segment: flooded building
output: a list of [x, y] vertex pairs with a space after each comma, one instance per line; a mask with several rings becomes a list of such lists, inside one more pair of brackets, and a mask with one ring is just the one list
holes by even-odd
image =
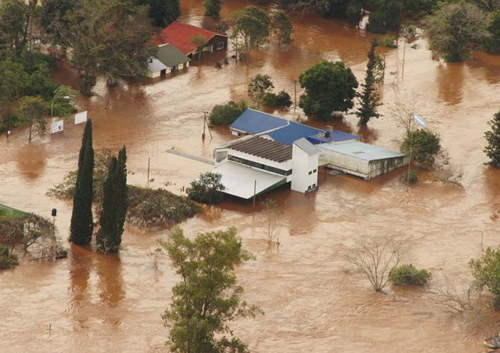
[[291, 189], [303, 193], [317, 189], [318, 167], [320, 150], [305, 139], [298, 140], [292, 146], [274, 141], [268, 135], [263, 136], [247, 136], [215, 149], [214, 153], [216, 168], [211, 172], [222, 174], [222, 183], [225, 187], [224, 193], [245, 199], [249, 199], [253, 197], [264, 193], [287, 183], [291, 183]]
[[199, 44], [194, 43], [193, 39], [198, 38], [204, 39], [204, 43], [201, 50], [211, 52], [226, 50], [227, 49], [228, 37], [225, 35], [191, 25], [177, 22], [174, 22], [165, 28], [155, 37], [154, 41], [156, 45], [166, 44], [167, 43], [173, 45], [185, 55], [192, 58], [193, 55], [198, 52]]
[[170, 44], [163, 44], [158, 46], [158, 50], [155, 57], [150, 59], [148, 63], [148, 69], [145, 76], [152, 78], [156, 78], [174, 72], [184, 69], [189, 67], [189, 63], [191, 60], [174, 46]]
[[333, 169], [339, 170], [347, 174], [355, 175], [364, 179], [368, 180], [408, 164], [407, 158], [404, 154], [376, 146], [360, 142], [351, 142], [347, 143], [339, 143], [335, 144], [329, 143], [322, 143], [315, 146], [321, 150], [321, 160], [320, 165]]

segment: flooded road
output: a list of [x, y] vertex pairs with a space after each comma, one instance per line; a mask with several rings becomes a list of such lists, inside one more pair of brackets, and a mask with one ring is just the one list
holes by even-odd
[[[418, 113], [427, 119], [430, 129], [438, 132], [452, 163], [464, 171], [463, 188], [428, 182], [417, 184], [409, 194], [398, 180], [400, 171], [367, 182], [352, 177], [320, 175], [319, 191], [305, 196], [283, 188], [271, 194], [285, 208], [279, 251], [269, 250], [256, 221], [259, 211], [247, 203], [229, 200], [181, 224], [187, 234], [236, 225], [247, 249], [257, 258], [237, 269], [247, 300], [261, 306], [266, 314], [253, 320], [241, 320], [233, 324], [236, 335], [249, 344], [251, 353], [329, 352], [483, 352], [482, 339], [496, 329], [500, 314], [485, 308], [477, 314], [451, 314], [440, 302], [436, 293], [442, 285], [445, 271], [459, 284], [469, 279], [468, 261], [481, 255], [481, 235], [483, 231], [483, 247], [499, 245], [497, 216], [500, 208], [500, 173], [485, 166], [483, 135], [492, 116], [500, 107], [500, 58], [477, 53], [475, 62], [447, 65], [434, 61], [423, 40], [418, 49], [406, 48], [403, 77], [403, 50], [380, 50], [386, 54], [387, 68], [383, 94], [382, 118], [370, 122], [368, 130], [359, 132], [372, 143], [396, 149], [403, 132], [390, 117], [389, 108], [396, 102], [416, 97]], [[293, 95], [295, 78], [320, 59], [343, 60], [362, 82], [370, 36], [345, 24], [307, 16], [293, 18], [295, 30], [293, 47], [282, 51], [271, 45], [254, 53], [249, 66], [232, 61], [219, 70], [212, 63], [221, 58], [209, 58], [172, 77], [155, 83], [136, 83], [109, 90], [99, 81], [95, 97], [81, 100], [81, 108], [93, 119], [95, 148], [117, 150], [126, 143], [130, 183], [146, 186], [148, 157], [151, 161], [151, 187], [165, 187], [177, 193], [201, 172], [209, 170], [210, 166], [164, 152], [171, 148], [209, 159], [214, 148], [232, 138], [226, 128], [213, 130], [213, 139], [202, 140], [203, 112], [230, 99], [245, 97], [247, 81], [257, 73], [270, 74], [277, 90], [285, 89]], [[0, 272], [0, 338], [3, 352], [168, 352], [164, 345], [168, 335], [160, 316], [169, 303], [172, 286], [178, 281], [165, 256], [155, 261], [151, 253], [157, 246], [156, 239], [167, 230], [146, 231], [127, 226], [120, 256], [104, 256], [89, 249], [70, 246], [70, 258], [56, 262], [35, 262], [25, 258], [16, 270]], [[58, 208], [56, 226], [66, 242], [72, 204], [45, 196], [45, 192], [76, 166], [83, 126], [75, 126], [68, 120], [64, 133], [35, 139], [29, 146], [26, 131], [16, 129], [8, 141], [0, 136], [0, 203], [49, 217], [51, 208]], [[423, 291], [388, 289], [387, 295], [373, 293], [365, 277], [355, 272], [343, 257], [357, 235], [404, 234], [413, 239], [413, 248], [406, 261], [433, 272], [433, 280]], [[183, 1], [181, 21], [210, 27], [199, 1]], [[355, 117], [349, 116], [333, 124], [337, 129], [358, 133]], [[225, 1], [222, 16], [226, 17], [247, 4], [240, 1]], [[69, 85], [74, 82], [76, 75], [63, 65], [56, 79]], [[293, 110], [276, 114], [293, 118]], [[323, 128], [326, 123], [310, 122]]]

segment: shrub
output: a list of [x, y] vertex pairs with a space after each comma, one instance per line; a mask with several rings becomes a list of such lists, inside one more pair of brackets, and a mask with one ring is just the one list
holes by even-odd
[[0, 245], [0, 269], [6, 269], [19, 265], [18, 259], [17, 258], [14, 254], [10, 253], [8, 249]]
[[408, 132], [401, 147], [402, 152], [408, 155], [410, 154], [410, 147], [412, 150], [412, 158], [419, 164], [426, 167], [432, 167], [438, 154], [441, 150], [440, 139], [438, 135], [429, 130], [424, 129]]
[[201, 208], [190, 200], [185, 197], [176, 195], [164, 189], [156, 189], [142, 188], [128, 185], [128, 205], [129, 203], [127, 218], [129, 222], [148, 227], [161, 226], [169, 225], [179, 223], [187, 218], [192, 217], [197, 213], [201, 212]]
[[377, 42], [380, 46], [392, 48], [397, 48], [397, 35], [393, 34], [389, 34], [381, 37]]
[[397, 286], [412, 285], [416, 285], [420, 286], [427, 283], [431, 276], [430, 272], [424, 269], [419, 270], [412, 264], [404, 264], [399, 266], [392, 268], [389, 273], [389, 278], [392, 284]]
[[222, 175], [217, 173], [206, 172], [208, 173], [201, 174], [199, 178], [191, 182], [191, 187], [188, 192], [188, 197], [192, 200], [208, 204], [215, 204], [221, 202], [223, 199], [224, 195], [221, 191], [225, 189], [221, 181]]
[[404, 173], [400, 178], [401, 181], [406, 183], [415, 184], [418, 180], [418, 178], [415, 172], [411, 171], [409, 173], [407, 172]]
[[474, 279], [474, 286], [481, 291], [485, 286], [494, 296], [491, 305], [497, 309], [500, 309], [500, 248], [494, 249], [494, 250], [488, 247], [481, 258], [475, 260], [471, 260], [469, 264]]
[[224, 105], [216, 105], [212, 110], [209, 116], [209, 120], [211, 124], [216, 125], [227, 125], [233, 123], [247, 108], [247, 104], [245, 100], [241, 100], [237, 102], [231, 101]]
[[286, 91], [282, 90], [278, 94], [272, 93], [266, 93], [263, 98], [261, 103], [265, 106], [273, 108], [276, 107], [289, 107], [292, 105], [292, 101], [290, 96]]

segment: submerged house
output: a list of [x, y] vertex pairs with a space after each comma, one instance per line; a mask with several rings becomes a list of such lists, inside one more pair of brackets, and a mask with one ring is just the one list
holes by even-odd
[[156, 78], [189, 67], [190, 59], [180, 51], [171, 44], [163, 44], [158, 46], [158, 50], [155, 57], [150, 58], [148, 64], [148, 68], [146, 76], [152, 78]]
[[318, 171], [320, 167], [338, 170], [367, 180], [391, 171], [408, 163], [404, 154], [361, 142], [359, 136], [337, 131], [326, 131], [251, 109], [247, 109], [230, 127], [232, 134], [241, 138], [215, 149], [214, 154], [216, 167], [212, 172], [222, 174], [222, 183], [226, 188], [225, 193], [242, 198], [247, 199], [290, 182], [292, 190], [305, 193], [317, 189]]
[[211, 52], [226, 50], [228, 42], [228, 36], [188, 24], [173, 22], [159, 33], [154, 39], [155, 45], [169, 44], [173, 45], [185, 55], [192, 58], [194, 54], [198, 52], [198, 45], [192, 42], [194, 38], [203, 38], [205, 42], [201, 50]]
[[249, 199], [290, 182], [292, 190], [305, 193], [317, 189], [318, 167], [320, 151], [304, 138], [297, 141], [292, 146], [274, 141], [267, 136], [247, 136], [215, 149], [214, 154], [216, 166], [212, 172], [221, 174], [221, 181], [225, 188], [224, 193], [245, 199]]

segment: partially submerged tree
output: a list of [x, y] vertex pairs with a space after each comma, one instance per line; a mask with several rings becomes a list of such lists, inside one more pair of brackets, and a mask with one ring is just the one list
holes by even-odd
[[39, 133], [44, 133], [46, 128], [45, 115], [47, 108], [44, 101], [39, 97], [32, 97], [24, 96], [19, 102], [16, 112], [18, 116], [20, 123], [25, 126], [28, 126], [29, 130], [29, 143], [32, 139], [32, 128], [36, 127]]
[[203, 48], [207, 43], [206, 37], [202, 35], [197, 35], [191, 39], [191, 42], [196, 45], [196, 50], [199, 56], [198, 55], [198, 59], [201, 59]]
[[284, 212], [274, 200], [268, 199], [263, 202], [263, 209], [261, 214], [258, 219], [258, 222], [263, 231], [265, 235], [265, 238], [269, 246], [275, 244], [279, 244], [279, 240], [278, 236], [282, 226], [282, 217]]
[[258, 74], [252, 77], [248, 85], [248, 89], [247, 90], [248, 94], [257, 106], [260, 106], [265, 95], [273, 90], [274, 86], [272, 80], [270, 76], [266, 74]]
[[17, 256], [13, 254], [12, 253], [9, 249], [4, 247], [0, 244], [0, 270], [3, 269], [8, 269], [13, 267], [19, 265], [19, 262]]
[[77, 245], [87, 245], [91, 243], [94, 226], [92, 210], [93, 190], [94, 151], [93, 149], [92, 126], [90, 118], [86, 124], [82, 140], [82, 144], [79, 155], [77, 176], [76, 180], [75, 193], [73, 200], [73, 206], [70, 229], [70, 241]]
[[420, 165], [424, 167], [433, 167], [435, 161], [438, 154], [442, 151], [440, 141], [439, 135], [427, 129], [417, 129], [419, 130], [414, 130], [407, 134], [401, 146], [401, 151], [406, 154], [412, 156], [412, 160], [415, 160]]
[[476, 260], [471, 260], [469, 264], [473, 275], [475, 279], [474, 286], [481, 291], [485, 286], [494, 296], [490, 304], [497, 309], [500, 309], [500, 248], [494, 249], [488, 247], [482, 256], [482, 257]]
[[177, 20], [180, 15], [180, 5], [179, 0], [136, 0], [136, 3], [142, 5], [147, 5], [149, 8], [149, 17], [153, 22], [153, 26], [162, 28], [167, 26], [173, 22]]
[[468, 2], [463, 1], [456, 3], [450, 3], [443, 6], [427, 19], [425, 26], [425, 33], [429, 40], [431, 50], [441, 55], [448, 62], [457, 62], [466, 60], [470, 57], [472, 48], [489, 36], [486, 26], [487, 25], [485, 14], [476, 6]]
[[383, 291], [389, 280], [388, 274], [391, 269], [398, 266], [402, 259], [409, 252], [409, 242], [404, 236], [380, 235], [378, 236], [361, 236], [355, 239], [355, 248], [351, 249], [346, 257], [347, 260], [353, 264], [356, 268], [367, 276], [374, 290], [378, 292]]
[[222, 5], [222, 0], [203, 0], [203, 4], [205, 8], [205, 16], [213, 18], [219, 18], [220, 12]]
[[253, 317], [262, 312], [259, 308], [242, 300], [243, 288], [238, 284], [234, 270], [236, 265], [251, 259], [252, 255], [242, 248], [241, 239], [236, 237], [235, 227], [226, 230], [198, 234], [192, 241], [184, 235], [182, 229], [176, 227], [169, 235], [167, 241], [160, 241], [161, 246], [168, 254], [177, 273], [181, 278], [181, 282], [174, 286], [172, 303], [162, 316], [165, 326], [170, 327], [169, 343], [171, 352], [182, 353], [210, 352], [215, 353], [234, 352], [243, 353], [248, 352], [246, 344], [234, 336], [229, 326], [230, 322], [240, 317]]
[[128, 206], [127, 198], [126, 171], [126, 150], [124, 146], [119, 153], [118, 158], [114, 156], [112, 157], [107, 179], [105, 181], [103, 190], [104, 192], [99, 223], [100, 227], [96, 238], [98, 247], [102, 252], [109, 253], [118, 252], [121, 244], [124, 227]]
[[225, 188], [221, 181], [222, 175], [218, 173], [206, 172], [208, 173], [200, 174], [199, 178], [191, 182], [191, 186], [188, 192], [188, 197], [192, 200], [208, 204], [215, 204], [221, 202], [225, 196], [222, 192]]
[[247, 59], [249, 58], [251, 50], [267, 42], [270, 34], [270, 19], [265, 11], [253, 6], [247, 6], [246, 8], [235, 15], [235, 22], [232, 37], [236, 39], [240, 37], [243, 39], [244, 45], [244, 53]]
[[368, 56], [368, 62], [365, 77], [365, 81], [362, 85], [363, 90], [358, 96], [360, 102], [360, 106], [356, 113], [356, 114], [359, 119], [359, 125], [366, 125], [371, 118], [377, 118], [381, 116], [377, 111], [377, 107], [381, 105], [375, 85], [375, 71], [377, 63], [376, 58], [375, 49], [377, 45], [375, 41], [373, 41]]
[[224, 105], [215, 105], [210, 113], [208, 118], [211, 124], [216, 125], [227, 125], [232, 123], [248, 108], [247, 104], [245, 100], [241, 100], [236, 102], [230, 101]]
[[494, 115], [492, 120], [488, 123], [492, 130], [485, 132], [485, 137], [488, 142], [484, 150], [484, 152], [490, 160], [489, 163], [492, 166], [498, 168], [500, 167], [500, 111]]
[[270, 24], [271, 32], [276, 41], [277, 41], [279, 46], [285, 46], [291, 44], [294, 40], [290, 37], [294, 31], [293, 26], [289, 18], [285, 12], [280, 10], [272, 13], [270, 17]]
[[329, 61], [323, 60], [314, 65], [304, 73], [299, 76], [299, 80], [301, 87], [305, 89], [305, 93], [300, 96], [299, 106], [303, 109], [306, 115], [315, 115], [320, 118], [330, 118], [333, 111], [339, 111], [344, 112], [353, 107], [353, 99], [356, 93], [355, 89], [358, 87], [358, 83], [350, 68], [346, 67], [343, 62], [338, 61], [334, 63]]

